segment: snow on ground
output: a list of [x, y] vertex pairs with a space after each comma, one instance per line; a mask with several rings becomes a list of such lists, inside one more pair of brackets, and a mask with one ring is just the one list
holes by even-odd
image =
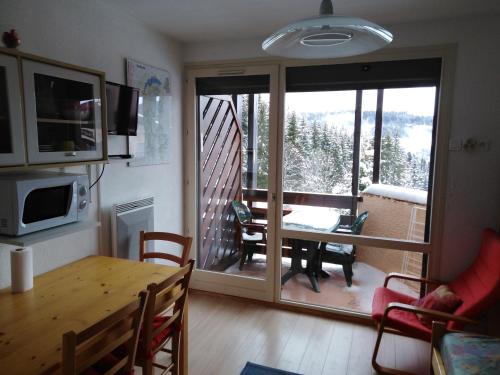
[[379, 184], [372, 184], [366, 188], [363, 192], [364, 193], [381, 196], [414, 203], [423, 205], [427, 205], [427, 192], [420, 190], [408, 188], [389, 185]]

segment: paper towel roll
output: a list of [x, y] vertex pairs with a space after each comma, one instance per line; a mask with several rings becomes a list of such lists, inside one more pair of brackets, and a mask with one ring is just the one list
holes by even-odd
[[18, 248], [14, 250], [11, 250], [11, 289], [13, 293], [23, 292], [29, 290], [33, 288], [33, 264], [32, 251], [31, 247], [27, 247], [23, 248]]

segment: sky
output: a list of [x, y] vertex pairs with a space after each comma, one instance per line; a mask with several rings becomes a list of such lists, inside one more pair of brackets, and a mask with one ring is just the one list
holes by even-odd
[[[323, 112], [354, 111], [356, 91], [335, 91], [332, 92], [287, 93], [285, 101], [287, 112], [293, 110], [298, 113], [309, 112]], [[435, 87], [425, 88], [384, 89], [384, 111], [406, 112], [411, 114], [432, 116], [434, 112]], [[376, 111], [376, 102], [377, 90], [364, 90], [363, 97], [363, 110], [372, 111]]]

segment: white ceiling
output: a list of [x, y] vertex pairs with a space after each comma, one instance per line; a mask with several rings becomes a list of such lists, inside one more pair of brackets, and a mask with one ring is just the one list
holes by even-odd
[[[263, 37], [292, 21], [318, 15], [320, 0], [122, 0], [101, 0], [128, 13], [147, 25], [184, 43]], [[334, 0], [335, 13], [339, 15], [347, 15], [365, 18], [382, 25], [404, 23], [425, 20], [471, 17], [495, 13], [500, 14], [500, 0]]]

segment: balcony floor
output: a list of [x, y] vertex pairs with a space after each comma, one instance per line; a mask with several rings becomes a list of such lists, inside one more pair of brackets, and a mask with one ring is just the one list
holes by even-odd
[[[319, 278], [321, 293], [317, 293], [313, 291], [306, 275], [302, 274], [297, 275], [291, 279], [283, 286], [281, 297], [285, 300], [349, 310], [365, 313], [370, 313], [373, 293], [376, 288], [383, 285], [386, 273], [368, 264], [361, 262], [355, 262], [353, 266], [353, 283], [351, 287], [347, 287], [341, 266], [325, 263], [324, 268], [331, 276], [327, 278]], [[255, 254], [252, 264], [246, 264], [241, 272], [238, 268], [239, 263], [234, 264], [225, 270], [225, 273], [251, 277], [263, 278], [265, 274], [266, 255]], [[392, 279], [389, 285], [392, 289], [417, 297], [417, 293], [405, 284]], [[286, 272], [290, 265], [290, 258], [283, 258], [282, 265], [282, 273]]]

